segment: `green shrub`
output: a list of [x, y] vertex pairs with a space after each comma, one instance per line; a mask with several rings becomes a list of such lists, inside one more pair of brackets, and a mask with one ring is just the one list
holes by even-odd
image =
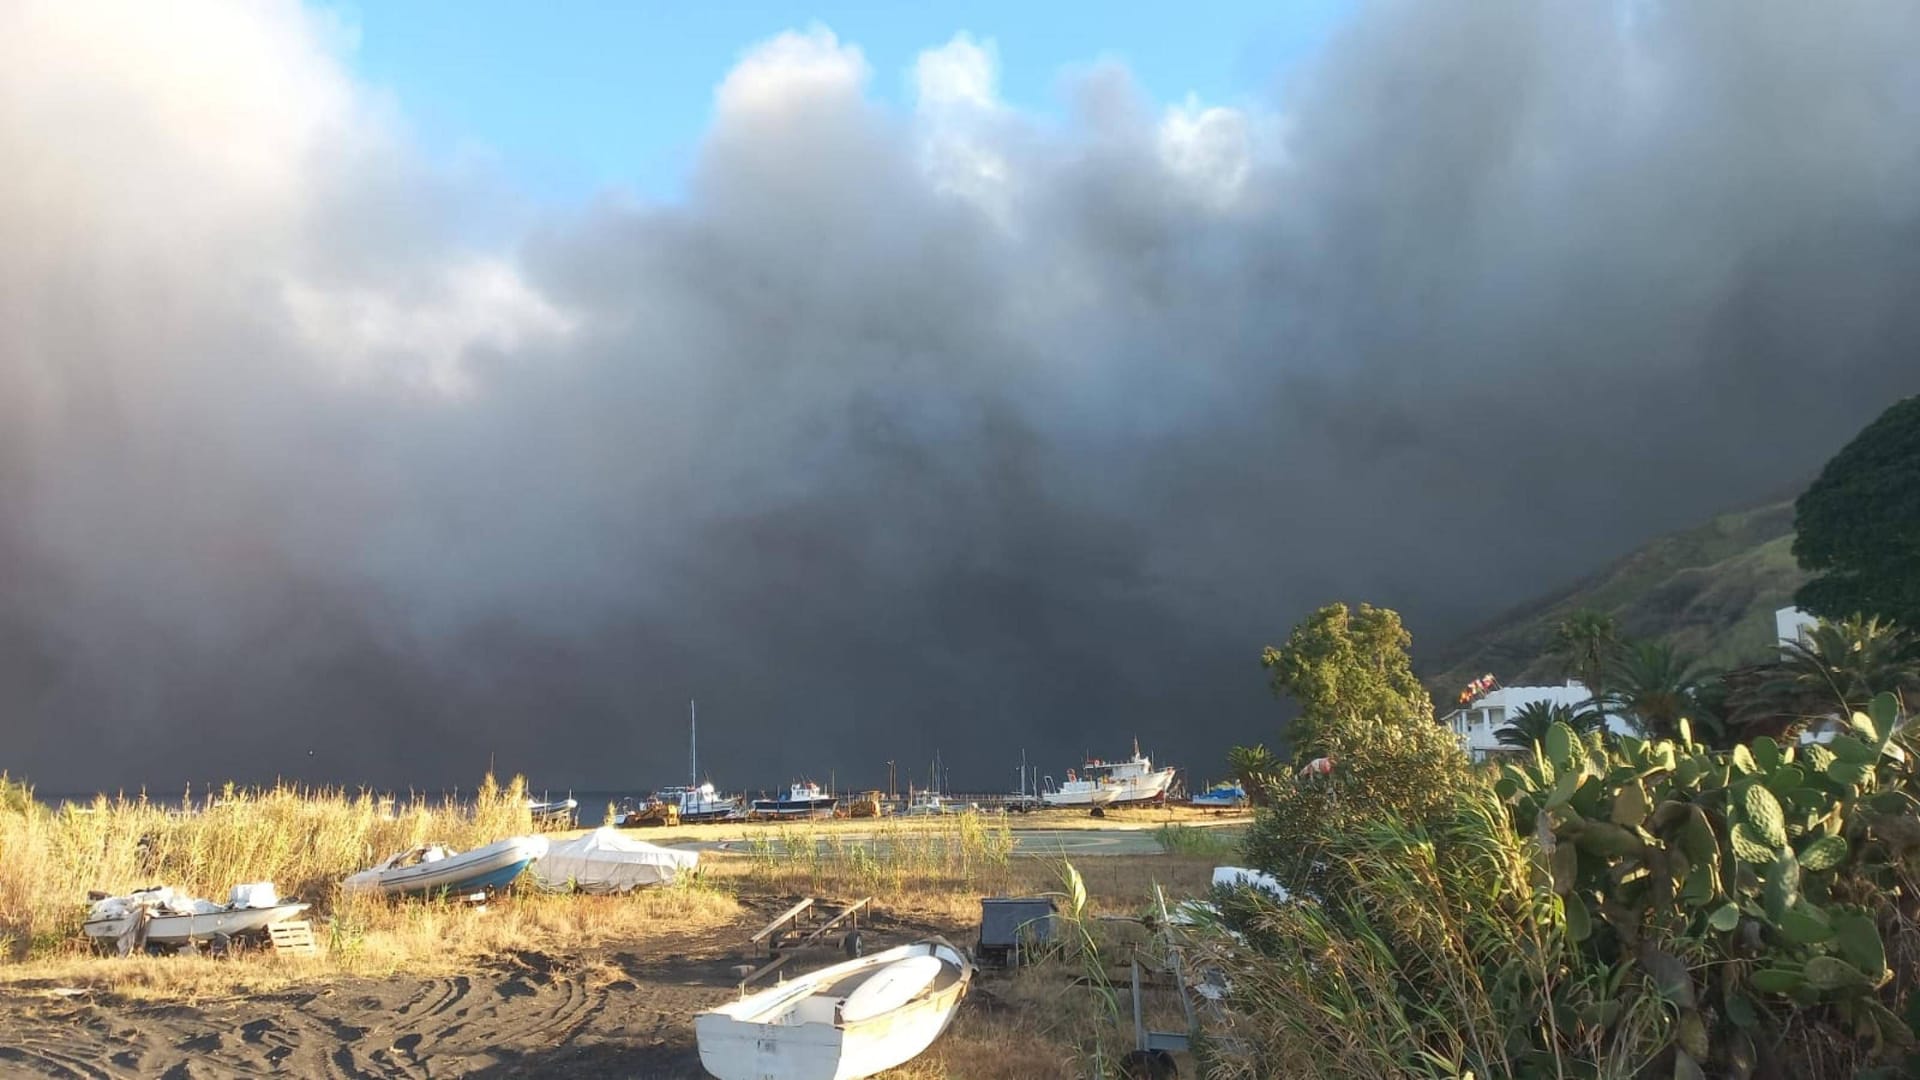
[[1248, 853], [1296, 891], [1287, 904], [1243, 897], [1226, 905], [1226, 923], [1242, 936], [1216, 941], [1217, 961], [1233, 974], [1228, 1013], [1242, 1053], [1220, 1057], [1214, 1075], [1367, 1076], [1637, 1076], [1883, 1076], [1914, 1075], [1913, 987], [1919, 975], [1920, 752], [1891, 695], [1881, 695], [1828, 744], [1786, 748], [1765, 737], [1721, 753], [1694, 742], [1684, 721], [1675, 740], [1600, 739], [1554, 724], [1529, 763], [1505, 765], [1492, 787], [1471, 780], [1423, 803], [1409, 796], [1369, 817], [1329, 799], [1321, 822], [1258, 821]]
[[1663, 1021], [1656, 997], [1631, 993], [1625, 971], [1595, 962], [1575, 946], [1562, 906], [1538, 867], [1537, 845], [1509, 827], [1508, 808], [1485, 783], [1456, 788], [1422, 825], [1409, 825], [1390, 813], [1327, 833], [1317, 850], [1330, 878], [1342, 883], [1333, 896], [1276, 903], [1250, 892], [1218, 898], [1231, 935], [1213, 935], [1201, 959], [1227, 972], [1228, 1018], [1205, 1042], [1209, 1078], [1285, 1077], [1357, 1080], [1385, 1077], [1633, 1077], [1658, 1051]]
[[1450, 730], [1430, 721], [1422, 723], [1387, 721], [1354, 721], [1328, 731], [1321, 737], [1334, 766], [1326, 776], [1284, 777], [1270, 789], [1270, 807], [1257, 811], [1244, 848], [1249, 864], [1273, 872], [1291, 891], [1320, 895], [1337, 863], [1325, 858], [1327, 844], [1357, 833], [1386, 816], [1416, 826], [1449, 809], [1459, 793], [1484, 783], [1475, 777]]

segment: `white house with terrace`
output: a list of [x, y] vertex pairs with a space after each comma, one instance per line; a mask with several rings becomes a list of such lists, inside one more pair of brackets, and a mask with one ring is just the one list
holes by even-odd
[[[1583, 683], [1569, 679], [1564, 685], [1503, 687], [1493, 690], [1442, 718], [1442, 722], [1451, 728], [1472, 760], [1480, 761], [1497, 752], [1516, 749], [1501, 745], [1496, 733], [1508, 724], [1508, 718], [1529, 703], [1540, 702], [1549, 705], [1564, 705], [1577, 711], [1590, 703], [1591, 695]], [[1775, 616], [1777, 638], [1782, 649], [1790, 642], [1806, 642], [1806, 631], [1819, 623], [1816, 618], [1795, 607], [1777, 609]], [[1615, 734], [1637, 734], [1630, 722], [1619, 716], [1607, 715], [1608, 730]], [[1802, 741], [1831, 738], [1807, 734]]]
[[[1585, 685], [1576, 680], [1569, 680], [1562, 685], [1502, 687], [1491, 691], [1464, 707], [1447, 714], [1442, 721], [1451, 728], [1472, 760], [1479, 761], [1498, 751], [1515, 750], [1500, 743], [1496, 733], [1507, 725], [1511, 716], [1528, 704], [1538, 702], [1549, 706], [1562, 705], [1577, 711], [1590, 703], [1591, 695]], [[1608, 729], [1617, 734], [1634, 734], [1632, 726], [1623, 718], [1609, 715]]]

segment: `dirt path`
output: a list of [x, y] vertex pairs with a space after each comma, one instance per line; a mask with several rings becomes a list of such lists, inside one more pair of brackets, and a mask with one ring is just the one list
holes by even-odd
[[[671, 935], [579, 954], [525, 951], [499, 957], [468, 972], [441, 977], [350, 978], [265, 996], [197, 1004], [152, 1004], [99, 995], [66, 997], [25, 989], [0, 999], [0, 1074], [87, 1078], [187, 1078], [280, 1075], [339, 1078], [525, 1077], [529, 1076], [703, 1078], [690, 1022], [696, 1011], [733, 998], [742, 943], [763, 916], [703, 935]], [[910, 939], [931, 929], [884, 922], [862, 930], [870, 949]]]

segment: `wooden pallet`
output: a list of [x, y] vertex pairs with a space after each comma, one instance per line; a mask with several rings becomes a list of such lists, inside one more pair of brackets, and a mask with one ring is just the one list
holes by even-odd
[[267, 928], [274, 951], [278, 955], [312, 956], [317, 955], [311, 922], [306, 920], [290, 920], [270, 924]]

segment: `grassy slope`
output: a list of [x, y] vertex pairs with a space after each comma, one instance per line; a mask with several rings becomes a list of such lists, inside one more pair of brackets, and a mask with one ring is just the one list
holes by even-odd
[[1489, 671], [1508, 684], [1552, 682], [1561, 676], [1556, 664], [1545, 656], [1554, 626], [1575, 610], [1594, 609], [1613, 615], [1626, 635], [1667, 641], [1712, 669], [1763, 659], [1774, 639], [1773, 611], [1791, 603], [1791, 594], [1805, 578], [1791, 555], [1793, 508], [1790, 500], [1717, 516], [1705, 525], [1661, 537], [1569, 588], [1509, 612], [1424, 656], [1420, 667], [1438, 702], [1448, 702], [1468, 680]]

